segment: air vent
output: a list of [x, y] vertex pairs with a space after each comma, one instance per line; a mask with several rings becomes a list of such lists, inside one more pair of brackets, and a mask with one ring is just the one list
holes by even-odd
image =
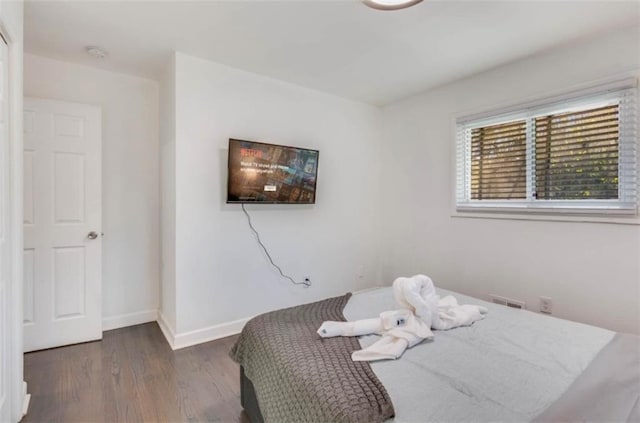
[[489, 294], [490, 297], [493, 303], [519, 309], [526, 309], [525, 302], [519, 300], [511, 299], [506, 297], [500, 296], [493, 294]]
[[491, 294], [490, 295], [493, 303], [507, 306], [507, 302], [505, 298]]
[[520, 309], [524, 309], [525, 307], [524, 303], [522, 302], [517, 302], [510, 300], [507, 301], [507, 306], [510, 307]]

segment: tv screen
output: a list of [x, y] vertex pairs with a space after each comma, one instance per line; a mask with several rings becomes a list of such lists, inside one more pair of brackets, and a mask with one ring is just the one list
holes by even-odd
[[234, 139], [229, 139], [227, 203], [271, 203], [294, 204], [315, 204], [317, 174], [319, 151], [315, 150]]

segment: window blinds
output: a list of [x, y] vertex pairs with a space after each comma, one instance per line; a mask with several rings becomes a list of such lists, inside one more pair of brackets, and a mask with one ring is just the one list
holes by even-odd
[[541, 101], [530, 107], [503, 112], [498, 115], [485, 114], [477, 118], [457, 120], [457, 150], [456, 205], [459, 210], [479, 208], [527, 211], [568, 211], [637, 213], [637, 159], [638, 129], [637, 90], [634, 86], [618, 87], [598, 92], [592, 89], [582, 97], [578, 94], [563, 100], [556, 99], [547, 104]]
[[583, 199], [618, 199], [618, 173], [619, 105], [615, 104], [582, 111], [547, 115], [535, 118], [535, 166], [536, 176], [534, 197], [538, 199], [558, 199], [562, 200]]
[[526, 121], [521, 120], [513, 122], [471, 129], [471, 198], [475, 200], [500, 199], [526, 199]]

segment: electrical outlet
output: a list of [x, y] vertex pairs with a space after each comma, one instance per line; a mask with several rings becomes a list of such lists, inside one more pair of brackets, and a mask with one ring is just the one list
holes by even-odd
[[553, 305], [552, 298], [548, 297], [541, 296], [540, 299], [540, 304], [539, 311], [542, 313], [548, 314], [552, 314], [552, 307]]

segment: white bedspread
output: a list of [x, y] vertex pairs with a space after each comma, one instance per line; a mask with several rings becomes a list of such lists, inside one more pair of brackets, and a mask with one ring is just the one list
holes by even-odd
[[[614, 336], [614, 332], [599, 328], [493, 304], [438, 288], [439, 296], [453, 295], [462, 303], [483, 305], [489, 309], [489, 317], [470, 326], [447, 331], [434, 331], [434, 339], [407, 350], [401, 360], [371, 363], [373, 370], [389, 392], [396, 411], [395, 422], [461, 422], [500, 421], [507, 422], [530, 421], [555, 401], [588, 365], [594, 357]], [[391, 287], [354, 294], [343, 312], [347, 320], [364, 319], [395, 307]], [[375, 335], [360, 337], [361, 346], [366, 347], [380, 338]]]

